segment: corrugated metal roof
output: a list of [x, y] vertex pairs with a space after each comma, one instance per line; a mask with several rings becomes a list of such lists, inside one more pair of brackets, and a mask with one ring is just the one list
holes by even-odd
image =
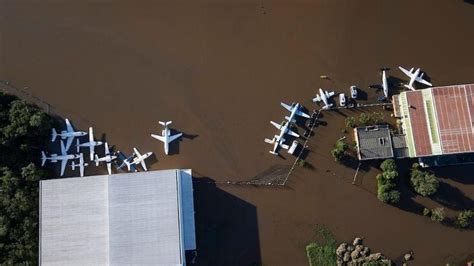
[[359, 155], [361, 160], [378, 159], [389, 158], [393, 157], [393, 154], [391, 138], [389, 127], [386, 125], [382, 125], [380, 126], [360, 128], [357, 128], [358, 147]]
[[165, 170], [145, 172], [95, 176], [80, 178], [71, 178], [41, 181], [40, 218], [40, 261], [42, 265], [86, 265], [149, 264], [176, 265], [185, 264], [184, 249], [195, 249], [194, 214], [191, 170]]

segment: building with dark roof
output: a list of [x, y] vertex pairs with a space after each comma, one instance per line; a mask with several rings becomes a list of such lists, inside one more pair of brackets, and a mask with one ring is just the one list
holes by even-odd
[[393, 149], [392, 140], [390, 132], [388, 125], [381, 125], [377, 126], [365, 127], [354, 128], [355, 139], [357, 144], [357, 151], [359, 160], [365, 160], [380, 159], [391, 158], [394, 156]]

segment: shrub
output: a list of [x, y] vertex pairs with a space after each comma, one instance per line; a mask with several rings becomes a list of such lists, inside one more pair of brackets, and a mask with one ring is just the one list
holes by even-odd
[[436, 208], [431, 211], [431, 220], [434, 221], [439, 222], [443, 222], [445, 218], [445, 213], [444, 208]]
[[332, 156], [335, 158], [335, 161], [341, 161], [344, 157], [345, 153], [348, 148], [348, 144], [341, 140], [338, 140], [336, 143], [335, 148], [332, 150], [331, 151]]
[[361, 113], [359, 117], [359, 123], [364, 126], [368, 126], [380, 124], [384, 121], [384, 114], [382, 113], [375, 113], [375, 112], [371, 114], [363, 113]]
[[430, 216], [431, 212], [431, 210], [427, 208], [424, 208], [423, 211], [423, 215], [426, 216]]
[[380, 167], [384, 172], [387, 171], [392, 171], [396, 170], [396, 165], [394, 160], [392, 159], [386, 159], [381, 163]]
[[437, 190], [439, 186], [439, 181], [436, 176], [430, 173], [420, 170], [418, 166], [416, 168], [414, 167], [411, 171], [411, 173], [410, 182], [415, 191], [419, 194], [423, 196], [428, 196], [434, 194]]
[[347, 128], [354, 128], [356, 125], [356, 121], [355, 117], [354, 117], [350, 116], [352, 117], [347, 117], [345, 120], [345, 124]]
[[461, 212], [460, 212], [457, 218], [457, 220], [456, 222], [458, 226], [462, 228], [466, 228], [470, 226], [473, 220], [474, 216], [474, 211], [470, 210], [465, 210]]
[[383, 171], [382, 173], [376, 176], [377, 182], [377, 198], [381, 201], [385, 203], [395, 204], [399, 202], [400, 198], [400, 192], [394, 188], [396, 188], [395, 180], [398, 176], [398, 174], [394, 160], [390, 159], [386, 159], [380, 166]]

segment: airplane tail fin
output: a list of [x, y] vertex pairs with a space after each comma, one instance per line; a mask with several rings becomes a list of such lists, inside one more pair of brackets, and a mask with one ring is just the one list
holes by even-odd
[[58, 135], [56, 129], [54, 128], [52, 128], [52, 137], [51, 142], [54, 142], [56, 139]]
[[411, 90], [415, 91], [416, 90], [412, 87], [414, 86], [409, 86], [408, 84], [404, 84], [404, 88], [405, 87]]
[[160, 123], [161, 125], [166, 127], [167, 126], [171, 124], [173, 122], [171, 121], [167, 121], [165, 122], [159, 121], [159, 125]]
[[273, 140], [266, 138], [265, 137], [264, 141], [269, 144], [273, 144], [274, 142], [274, 138]]
[[46, 153], [43, 151], [41, 151], [42, 155], [41, 160], [41, 166], [44, 166], [46, 162], [47, 157], [46, 159]]

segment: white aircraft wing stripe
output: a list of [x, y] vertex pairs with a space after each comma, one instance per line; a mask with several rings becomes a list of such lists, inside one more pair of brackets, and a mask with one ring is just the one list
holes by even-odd
[[109, 162], [108, 161], [107, 166], [108, 174], [111, 175], [112, 174], [111, 171], [111, 163]]
[[69, 149], [72, 144], [74, 137], [68, 137], [66, 141], [66, 144], [65, 151], [69, 150]]
[[288, 132], [288, 134], [293, 136], [297, 138], [299, 138], [299, 134], [298, 134], [295, 132], [291, 130], [288, 130], [287, 134]]
[[326, 94], [328, 98], [334, 95], [336, 93], [334, 91], [328, 92], [326, 90]]
[[141, 163], [141, 165], [145, 171], [149, 171], [148, 170], [147, 168], [144, 160], [142, 160]]
[[137, 149], [135, 147], [134, 149], [135, 155], [138, 157], [142, 156], [141, 155]]
[[110, 153], [109, 150], [108, 144], [109, 143], [105, 142], [105, 154], [108, 155]]
[[282, 126], [279, 124], [273, 121], [270, 121], [270, 123], [278, 129], [281, 130]]
[[281, 101], [281, 105], [286, 109], [291, 112], [292, 110], [291, 106], [288, 105], [282, 102]]
[[417, 81], [420, 83], [422, 83], [428, 86], [432, 86], [433, 85], [429, 82], [420, 77], [417, 77], [416, 80]]
[[301, 111], [297, 111], [297, 113], [298, 115], [306, 118], [310, 118], [311, 117], [307, 114]]
[[74, 131], [72, 126], [69, 120], [67, 119], [65, 119], [67, 131], [69, 132], [73, 132]]
[[182, 136], [182, 133], [179, 133], [172, 136], [169, 136], [168, 141], [168, 143], [170, 143]]
[[65, 146], [64, 147], [64, 142], [62, 141], [60, 141], [61, 149], [61, 154], [66, 154], [67, 152], [67, 150]]
[[412, 76], [412, 73], [407, 70], [404, 68], [400, 66], [399, 65], [399, 69], [406, 75], [410, 77]]
[[159, 135], [151, 134], [151, 138], [152, 137], [160, 141], [165, 142], [165, 138]]
[[61, 171], [60, 176], [63, 176], [64, 174], [68, 159], [67, 161], [67, 159], [63, 159], [62, 161], [61, 159]]

